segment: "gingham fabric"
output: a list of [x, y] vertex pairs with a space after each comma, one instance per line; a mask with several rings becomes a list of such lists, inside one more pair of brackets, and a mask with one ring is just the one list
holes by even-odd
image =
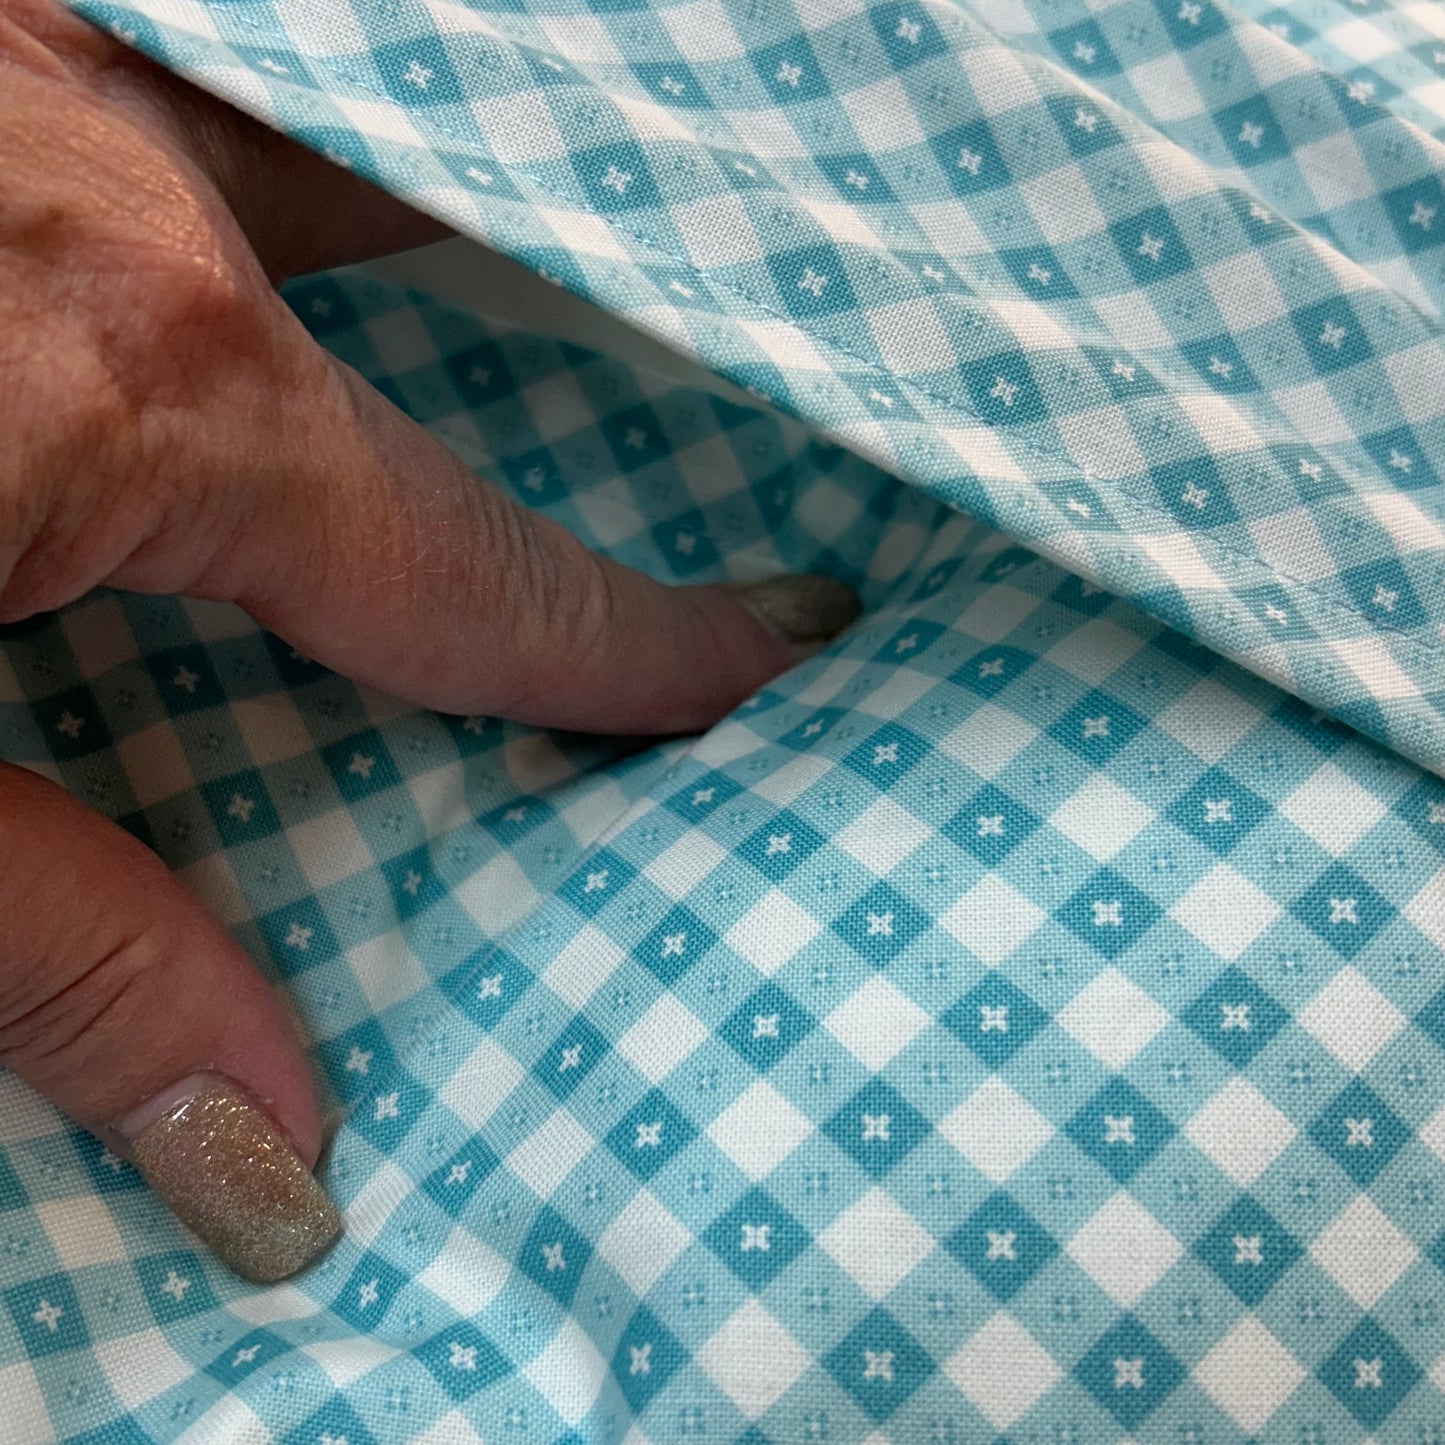
[[290, 300], [316, 335], [487, 475], [615, 557], [676, 581], [823, 567], [861, 587], [865, 620], [699, 740], [644, 748], [414, 711], [333, 677], [227, 608], [105, 594], [3, 634], [0, 750], [51, 775], [158, 848], [290, 997], [339, 1123], [323, 1172], [348, 1221], [335, 1252], [288, 1286], [246, 1287], [201, 1255], [128, 1170], [12, 1081], [0, 1083], [0, 1440], [275, 1445], [970, 1445], [974, 1442], [1433, 1445], [1445, 1426], [1445, 783], [1441, 473], [1445, 13], [1324, 1], [1257, 13], [1200, 3], [856, 3], [852, 0], [416, 4], [405, 1], [84, 4], [84, 11], [171, 65], [761, 394], [749, 408], [345, 274], [298, 283]]

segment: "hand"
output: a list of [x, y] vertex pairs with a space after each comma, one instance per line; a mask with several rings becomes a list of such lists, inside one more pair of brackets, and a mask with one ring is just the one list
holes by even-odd
[[[46, 0], [0, 0], [0, 561], [0, 622], [61, 606], [97, 584], [234, 602], [308, 655], [351, 677], [431, 708], [608, 732], [680, 732], [708, 725], [794, 658], [791, 644], [830, 637], [853, 617], [852, 594], [825, 579], [781, 579], [744, 593], [724, 587], [667, 588], [591, 554], [559, 527], [510, 503], [310, 339], [273, 290], [284, 277], [433, 239], [443, 228], [152, 66]], [[248, 1278], [278, 1279], [311, 1261], [337, 1231], [337, 1216], [309, 1173], [320, 1147], [318, 1116], [300, 1047], [269, 987], [224, 931], [146, 849], [36, 776], [0, 764], [0, 1061], [137, 1164], [179, 1216]]]

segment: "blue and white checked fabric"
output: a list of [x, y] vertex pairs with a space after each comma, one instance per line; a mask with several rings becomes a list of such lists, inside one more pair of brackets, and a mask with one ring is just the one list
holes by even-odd
[[[1419, 122], [1445, 126], [1440, 6], [1315, 3], [1255, 20], [1197, 0], [1122, 0], [1116, 4], [811, 0], [428, 3], [409, 0], [148, 0], [117, 6], [84, 0], [80, 8], [196, 80], [710, 365], [937, 497], [986, 521], [1418, 761], [1443, 764], [1440, 451], [1445, 372], [1438, 337], [1445, 144]], [[1347, 44], [1359, 59], [1339, 75], [1291, 42], [1292, 32], [1330, 53]]]
[[760, 397], [751, 408], [344, 273], [298, 283], [289, 299], [317, 336], [488, 476], [612, 555], [673, 581], [824, 567], [861, 588], [865, 620], [699, 740], [645, 748], [413, 711], [326, 673], [228, 608], [104, 593], [2, 635], [0, 746], [144, 837], [203, 896], [290, 998], [337, 1126], [324, 1169], [348, 1232], [322, 1264], [285, 1287], [245, 1287], [200, 1255], [125, 1167], [8, 1079], [0, 1082], [0, 1439], [289, 1445], [970, 1445], [976, 1441], [1430, 1445], [1445, 1435], [1445, 751], [1442, 559], [1445, 14], [1438, 6], [980, 3], [297, 0], [82, 5], [168, 64], [685, 351]]

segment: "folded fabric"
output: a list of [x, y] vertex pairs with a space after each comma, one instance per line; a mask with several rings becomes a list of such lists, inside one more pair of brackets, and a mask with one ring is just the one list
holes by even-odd
[[169, 65], [755, 392], [753, 408], [346, 273], [298, 282], [289, 300], [313, 332], [486, 475], [613, 556], [675, 581], [823, 567], [861, 587], [865, 620], [701, 739], [651, 748], [415, 712], [324, 672], [228, 608], [104, 593], [2, 635], [0, 753], [48, 773], [154, 845], [232, 928], [293, 1001], [338, 1125], [323, 1172], [348, 1221], [336, 1251], [291, 1285], [256, 1290], [204, 1259], [128, 1170], [9, 1079], [0, 1079], [0, 1440], [392, 1445], [1063, 1441], [1426, 1443], [1445, 1427], [1445, 977], [1445, 745], [1441, 131], [1445, 119], [1445, 12], [1436, 6], [988, 3], [294, 0], [84, 2], [79, 8]]

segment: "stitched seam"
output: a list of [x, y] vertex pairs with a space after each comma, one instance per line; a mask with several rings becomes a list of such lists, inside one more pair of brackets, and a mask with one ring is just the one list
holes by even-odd
[[[1003, 438], [1003, 430], [974, 411], [965, 402], [897, 374], [843, 342], [798, 321], [732, 283], [718, 279], [684, 257], [677, 256], [653, 238], [596, 209], [584, 198], [578, 199], [504, 159], [489, 155], [486, 161], [520, 177], [556, 199], [632, 238], [635, 242], [691, 272], [709, 286], [729, 293], [813, 341], [842, 353], [903, 390], [913, 392]], [[1371, 634], [1390, 634], [1419, 659], [1432, 662], [1445, 655], [1445, 646], [1408, 633], [1402, 628], [1374, 618], [1357, 606], [1311, 582], [1277, 570], [1255, 554], [1243, 551], [1210, 535], [1185, 533], [1193, 544], [1253, 568], [1263, 575], [1311, 596], [1323, 607], [1364, 622]], [[201, 0], [205, 7], [270, 39], [274, 44], [364, 93], [401, 110], [410, 119], [412, 113], [384, 91], [350, 75], [334, 61], [301, 50], [290, 37], [222, 6], [219, 0]], [[1123, 481], [1110, 483], [1110, 496], [1119, 500], [1125, 509], [1164, 519], [1177, 531], [1177, 520], [1165, 509], [1133, 493]], [[1053, 458], [1076, 468], [1080, 480], [1093, 485], [1088, 475], [1065, 455], [1017, 438], [1017, 445], [1036, 456]], [[475, 142], [432, 117], [422, 117], [425, 126], [467, 148], [474, 148]], [[1271, 646], [1290, 647], [1292, 639], [1270, 639]], [[1372, 699], [1383, 708], [1399, 699]], [[1296, 641], [1330, 644], [1330, 639], [1313, 638]]]

